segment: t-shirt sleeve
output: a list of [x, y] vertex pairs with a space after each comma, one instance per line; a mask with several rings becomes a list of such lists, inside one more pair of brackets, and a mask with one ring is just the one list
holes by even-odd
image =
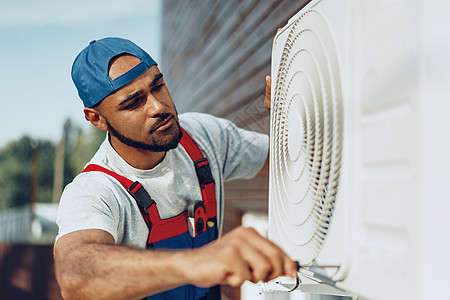
[[191, 127], [189, 133], [195, 135], [194, 140], [200, 140], [207, 153], [216, 159], [221, 169], [225, 181], [236, 179], [250, 179], [257, 175], [263, 166], [267, 158], [269, 145], [269, 139], [267, 135], [242, 129], [238, 127], [230, 121], [222, 118], [214, 117], [210, 115], [197, 113], [191, 113], [189, 117], [193, 117], [194, 122], [188, 122]]
[[87, 229], [98, 229], [103, 230], [111, 234], [117, 242], [118, 236], [117, 231], [118, 217], [118, 207], [116, 202], [107, 199], [114, 199], [113, 191], [101, 182], [105, 180], [101, 175], [97, 175], [96, 180], [92, 180], [92, 174], [89, 176], [83, 176], [86, 174], [80, 174], [73, 182], [66, 186], [62, 195], [58, 209], [57, 222], [59, 230], [56, 240], [62, 236], [72, 232]]

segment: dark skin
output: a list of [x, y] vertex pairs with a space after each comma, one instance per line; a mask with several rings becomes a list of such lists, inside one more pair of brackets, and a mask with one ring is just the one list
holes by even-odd
[[[254, 282], [271, 280], [281, 275], [296, 276], [296, 265], [279, 247], [257, 233], [254, 229], [238, 227], [215, 241], [199, 249], [177, 251], [139, 250], [116, 245], [113, 236], [106, 231], [93, 229], [76, 231], [63, 236], [55, 244], [54, 251], [56, 276], [64, 299], [137, 299], [185, 284], [192, 284], [200, 286], [213, 286], [219, 284], [227, 284], [236, 288], [247, 280]], [[155, 143], [163, 143], [177, 133], [178, 127], [176, 111], [169, 93], [157, 67], [153, 66], [143, 74], [127, 85], [104, 99], [100, 105], [95, 108], [84, 108], [85, 115], [92, 124], [102, 130], [108, 130], [107, 121], [124, 135], [137, 141], [150, 144]], [[120, 156], [132, 166], [141, 169], [151, 169], [163, 160], [165, 152], [154, 152], [128, 146], [112, 135], [110, 143]], [[130, 56], [123, 56], [112, 63], [109, 74], [112, 79], [127, 71], [139, 62], [137, 58]]]

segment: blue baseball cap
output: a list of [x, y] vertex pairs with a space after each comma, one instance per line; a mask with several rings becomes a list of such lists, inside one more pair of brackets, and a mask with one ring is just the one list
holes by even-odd
[[[118, 90], [138, 77], [152, 66], [157, 64], [151, 57], [151, 56], [138, 46], [129, 40], [115, 37], [110, 37], [102, 39], [91, 41], [89, 45], [80, 52], [76, 58], [72, 66], [71, 76], [85, 107], [92, 107], [101, 102], [105, 97]], [[142, 61], [125, 73], [113, 80], [110, 77], [108, 71], [111, 59], [122, 54], [128, 54], [136, 57]]]

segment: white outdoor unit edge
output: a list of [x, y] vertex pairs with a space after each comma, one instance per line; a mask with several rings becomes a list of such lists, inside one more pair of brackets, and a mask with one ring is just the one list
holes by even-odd
[[[275, 37], [272, 58], [272, 95], [270, 145], [269, 231], [269, 237], [303, 265], [312, 266], [310, 275], [302, 276], [299, 290], [316, 293], [350, 295], [372, 299], [420, 299], [429, 292], [421, 277], [428, 253], [424, 250], [428, 232], [420, 226], [429, 219], [420, 213], [427, 200], [424, 183], [425, 161], [437, 164], [444, 162], [427, 152], [421, 135], [431, 116], [422, 109], [427, 105], [420, 89], [423, 85], [420, 59], [422, 46], [418, 29], [419, 1], [390, 1], [314, 0], [299, 11]], [[450, 248], [445, 240], [436, 238], [438, 247]], [[444, 139], [437, 144], [448, 148], [449, 141]], [[450, 199], [441, 185], [443, 199]], [[436, 271], [449, 266], [431, 267]], [[436, 128], [438, 132], [446, 133], [445, 128]], [[447, 101], [443, 106], [450, 111], [450, 105]]]

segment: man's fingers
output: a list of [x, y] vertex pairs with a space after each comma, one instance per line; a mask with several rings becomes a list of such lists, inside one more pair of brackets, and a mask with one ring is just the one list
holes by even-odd
[[[218, 283], [227, 284], [234, 287], [240, 286], [244, 281], [248, 280], [253, 282], [264, 281], [268, 281], [283, 275], [295, 276], [295, 263], [276, 245], [267, 239], [261, 236], [255, 229], [251, 228], [238, 227], [213, 243], [201, 248], [197, 250], [193, 250], [194, 256], [192, 264], [197, 267], [197, 273], [189, 272], [190, 275], [195, 274], [193, 284], [200, 285], [214, 285]], [[206, 265], [200, 264], [197, 260], [206, 261], [210, 261], [210, 264]], [[198, 265], [204, 266], [200, 269]]]
[[284, 275], [288, 275], [292, 274], [292, 268], [296, 269], [295, 268], [295, 264], [287, 255], [284, 251], [275, 244], [266, 239], [259, 235], [259, 238], [252, 240], [254, 247], [260, 250], [267, 259], [271, 266], [271, 272], [268, 276], [264, 281], [268, 281], [280, 276]]
[[226, 284], [230, 285], [232, 287], [239, 287], [248, 279], [243, 278], [240, 274], [233, 273], [228, 276], [226, 280]]
[[260, 235], [252, 228], [245, 228], [245, 243], [241, 243], [241, 248], [244, 259], [248, 261], [249, 266], [251, 267], [255, 282], [260, 280], [267, 281], [283, 275], [292, 275], [295, 268], [295, 263], [285, 254], [283, 250], [273, 243]]
[[265, 107], [268, 109], [270, 109], [271, 103], [271, 76], [267, 75], [265, 78], [266, 82], [265, 96], [264, 103]]
[[256, 283], [261, 280], [265, 280], [272, 271], [273, 267], [269, 257], [261, 249], [264, 245], [264, 241], [268, 242], [252, 228], [238, 227], [232, 235], [231, 238], [227, 245], [234, 248], [235, 253], [231, 253], [245, 262], [245, 269], [250, 273], [250, 277], [246, 279]]
[[[261, 251], [245, 241], [244, 243], [241, 243], [240, 248], [244, 259], [247, 263], [249, 269], [253, 278], [249, 280], [255, 283], [259, 281], [266, 281], [269, 276], [273, 273], [274, 267], [272, 263], [270, 258], [265, 255]], [[279, 269], [282, 267], [278, 267]]]
[[285, 256], [284, 259], [284, 268], [286, 275], [291, 277], [292, 278], [297, 278], [298, 274], [297, 266], [295, 262], [287, 256]]
[[236, 242], [231, 242], [228, 246], [221, 255], [228, 257], [228, 261], [227, 272], [228, 274], [225, 279], [225, 283], [233, 287], [237, 287], [241, 285], [244, 281], [253, 279], [250, 269], [246, 260], [242, 255], [242, 251], [239, 246], [234, 244]]
[[[277, 30], [277, 34], [281, 29], [283, 28], [278, 28]], [[273, 45], [275, 41], [275, 35], [273, 39]]]

